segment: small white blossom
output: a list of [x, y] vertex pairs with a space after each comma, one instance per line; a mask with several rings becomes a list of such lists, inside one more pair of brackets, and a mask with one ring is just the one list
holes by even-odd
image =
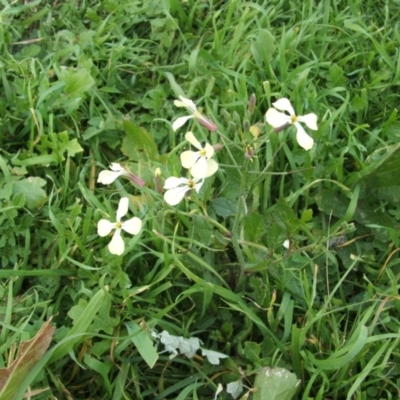
[[181, 178], [174, 177], [170, 177], [166, 179], [164, 185], [164, 189], [168, 189], [164, 194], [164, 199], [169, 205], [173, 206], [178, 204], [184, 197], [186, 193], [190, 190], [194, 189], [198, 193], [204, 181], [199, 178], [188, 179], [183, 177]]
[[140, 187], [144, 187], [145, 183], [144, 181], [124, 167], [117, 163], [112, 163], [110, 166], [110, 170], [104, 170], [100, 172], [98, 178], [97, 182], [106, 185], [113, 183], [118, 177], [123, 176], [127, 177], [130, 180], [136, 184]]
[[199, 151], [185, 151], [180, 155], [181, 161], [183, 167], [189, 169], [191, 175], [195, 178], [205, 178], [210, 176], [214, 174], [218, 169], [218, 164], [214, 159], [210, 159], [214, 153], [214, 148], [207, 142], [203, 148], [200, 143], [195, 137], [192, 132], [187, 132], [185, 136], [186, 140], [194, 146]]
[[[273, 103], [274, 108], [270, 108], [266, 113], [266, 121], [275, 128], [281, 128], [287, 125], [295, 125], [297, 132], [296, 138], [299, 145], [306, 150], [310, 150], [314, 144], [314, 140], [308, 135], [300, 124], [300, 122], [304, 122], [307, 126], [309, 128], [313, 130], [317, 130], [317, 118], [316, 114], [312, 113], [301, 116], [297, 116], [290, 102], [287, 98], [283, 98]], [[288, 112], [289, 115], [278, 111], [275, 109]]]
[[175, 120], [172, 125], [172, 129], [175, 131], [185, 124], [189, 119], [195, 119], [201, 124], [211, 131], [216, 131], [217, 127], [213, 122], [208, 119], [198, 111], [196, 106], [193, 101], [182, 96], [179, 96], [179, 100], [174, 101], [175, 106], [180, 107], [185, 107], [191, 114], [188, 116], [180, 117]]
[[125, 247], [124, 242], [121, 236], [121, 231], [123, 230], [133, 235], [139, 234], [142, 226], [142, 222], [139, 218], [135, 217], [121, 223], [121, 218], [127, 214], [129, 205], [129, 200], [126, 196], [120, 199], [118, 209], [116, 215], [116, 222], [111, 222], [105, 219], [101, 219], [98, 223], [97, 227], [98, 235], [102, 237], [109, 235], [114, 228], [115, 230], [112, 239], [108, 246], [110, 253], [117, 255], [121, 255], [124, 251]]

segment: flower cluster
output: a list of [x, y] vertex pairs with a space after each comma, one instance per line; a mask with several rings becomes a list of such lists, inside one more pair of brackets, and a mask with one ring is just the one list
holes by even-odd
[[[183, 177], [179, 178], [174, 176], [166, 179], [164, 186], [165, 191], [164, 195], [164, 199], [168, 204], [173, 206], [178, 204], [185, 196], [189, 191], [194, 190], [198, 193], [205, 179], [215, 174], [218, 169], [218, 164], [212, 157], [215, 151], [213, 146], [206, 142], [203, 147], [191, 131], [186, 133], [185, 138], [196, 150], [188, 150], [183, 152], [180, 156], [181, 163], [183, 168], [187, 169], [191, 177], [187, 178]], [[201, 124], [211, 131], [215, 131], [217, 128], [215, 124], [198, 112], [194, 103], [190, 100], [180, 96], [180, 101], [176, 100], [174, 104], [179, 107], [186, 107], [191, 113], [191, 115], [178, 118], [172, 125], [174, 132], [185, 123], [188, 119], [194, 118]]]
[[[212, 146], [209, 142], [202, 144], [190, 130], [185, 135], [186, 141], [191, 145], [192, 149], [183, 151], [180, 155], [180, 160], [183, 168], [187, 169], [189, 177], [178, 177], [172, 176], [167, 178], [162, 187], [161, 172], [157, 167], [155, 175], [157, 192], [165, 190], [164, 197], [165, 202], [172, 206], [179, 204], [188, 192], [193, 190], [199, 193], [205, 179], [216, 173], [218, 169], [218, 164], [213, 158], [215, 150], [223, 146], [219, 145]], [[307, 134], [300, 123], [305, 123], [307, 127], [313, 130], [317, 130], [317, 116], [313, 112], [302, 116], [297, 116], [288, 98], [282, 98], [271, 104], [272, 108], [268, 109], [265, 116], [267, 123], [273, 127], [275, 132], [279, 132], [293, 124], [297, 131], [296, 138], [299, 145], [306, 150], [310, 150], [313, 146], [314, 142], [313, 138]], [[125, 245], [121, 235], [122, 231], [135, 235], [139, 233], [142, 227], [142, 222], [139, 218], [134, 217], [124, 222], [120, 221], [128, 212], [129, 200], [126, 196], [120, 199], [116, 217], [116, 223], [102, 218], [97, 225], [98, 234], [103, 237], [109, 235], [114, 229], [114, 234], [108, 246], [109, 251], [113, 254], [120, 255], [124, 252]], [[175, 131], [181, 127], [190, 119], [194, 119], [213, 133], [217, 128], [216, 124], [199, 112], [193, 101], [180, 95], [178, 100], [173, 103], [178, 107], [184, 107], [191, 113], [186, 116], [177, 118], [172, 124], [172, 129]], [[113, 183], [117, 178], [122, 177], [126, 178], [140, 188], [144, 187], [145, 182], [125, 167], [117, 163], [112, 163], [109, 170], [102, 170], [98, 177], [98, 182], [107, 185]], [[249, 100], [248, 111], [251, 115], [254, 110], [256, 100], [253, 94]], [[252, 160], [254, 154], [254, 149], [251, 145], [246, 147], [245, 157]], [[261, 133], [261, 129], [255, 126], [248, 128], [256, 139]], [[287, 239], [283, 245], [287, 248], [291, 245]]]

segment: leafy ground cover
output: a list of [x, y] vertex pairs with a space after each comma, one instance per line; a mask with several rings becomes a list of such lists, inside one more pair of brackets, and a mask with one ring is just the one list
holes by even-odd
[[[0, 399], [74, 399], [316, 399], [396, 399], [400, 397], [399, 312], [399, 163], [400, 3], [368, 0], [241, 1], [115, 0], [1, 1], [0, 17], [0, 149], [0, 280]], [[284, 98], [289, 99], [297, 115], [308, 116], [299, 137], [295, 115], [285, 127], [275, 122]], [[181, 116], [193, 116], [178, 128]]]

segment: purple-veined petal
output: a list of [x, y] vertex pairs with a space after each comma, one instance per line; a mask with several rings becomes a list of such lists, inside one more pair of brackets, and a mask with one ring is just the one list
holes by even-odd
[[282, 98], [271, 104], [280, 111], [287, 111], [291, 116], [296, 114], [295, 113], [294, 110], [290, 102], [287, 98]]
[[313, 130], [317, 130], [318, 129], [317, 122], [317, 115], [314, 113], [310, 113], [303, 116], [299, 116], [298, 119], [299, 122], [304, 122], [307, 126], [309, 128]]
[[97, 228], [98, 235], [102, 237], [106, 236], [115, 228], [116, 224], [111, 222], [110, 221], [105, 219], [102, 219], [98, 221]]
[[124, 242], [121, 236], [121, 230], [117, 228], [108, 246], [108, 248], [111, 254], [117, 255], [121, 255], [124, 251], [125, 247]]
[[299, 145], [306, 150], [310, 150], [313, 146], [314, 142], [313, 138], [306, 133], [304, 129], [300, 124], [301, 123], [296, 122], [295, 124], [297, 131], [296, 138]]
[[164, 194], [164, 199], [169, 205], [173, 206], [178, 204], [184, 197], [189, 188], [188, 186], [184, 186], [182, 187], [177, 187], [167, 190]]
[[164, 189], [173, 189], [181, 185], [183, 185], [187, 186], [188, 184], [188, 179], [187, 179], [183, 177], [179, 178], [175, 177], [171, 177], [167, 178], [164, 184]]
[[266, 115], [266, 120], [268, 124], [275, 128], [278, 128], [287, 124], [287, 123], [291, 123], [291, 119], [290, 116], [280, 112], [273, 108], [271, 108], [267, 110]]
[[192, 145], [199, 150], [203, 149], [202, 148], [201, 144], [196, 138], [193, 133], [189, 131], [185, 135], [185, 139]]
[[119, 202], [118, 211], [117, 209], [116, 218], [117, 222], [120, 222], [122, 217], [125, 216], [128, 211], [129, 203], [129, 199], [126, 197], [122, 197]]
[[125, 231], [133, 235], [135, 235], [139, 233], [142, 227], [142, 220], [137, 217], [133, 217], [133, 218], [123, 222], [121, 228]]
[[187, 169], [191, 168], [201, 156], [200, 156], [198, 152], [189, 151], [185, 151], [181, 153], [180, 157], [182, 166]]
[[174, 132], [184, 125], [188, 120], [194, 118], [193, 115], [189, 115], [191, 116], [186, 116], [177, 118], [172, 124], [172, 128]]

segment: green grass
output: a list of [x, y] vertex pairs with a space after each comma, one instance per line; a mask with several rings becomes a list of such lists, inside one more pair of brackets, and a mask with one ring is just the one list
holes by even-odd
[[[37, 355], [29, 372], [15, 371], [23, 379], [12, 393], [20, 400], [30, 387], [35, 399], [213, 399], [219, 382], [225, 386], [218, 399], [231, 399], [225, 385], [242, 379], [244, 390], [253, 400], [326, 399], [396, 399], [400, 397], [399, 312], [400, 183], [399, 170], [400, 1], [277, 1], [113, 1], [1, 1], [0, 13], [0, 245], [0, 369], [16, 360], [20, 343], [33, 338], [48, 319], [56, 329], [47, 353]], [[157, 186], [171, 176], [184, 176], [179, 155], [189, 147], [183, 136], [190, 129], [201, 142], [224, 146], [214, 156], [220, 165], [217, 173], [206, 180], [200, 192], [172, 207], [166, 204]], [[318, 117], [318, 131], [307, 130], [316, 142], [309, 152], [297, 145], [294, 126], [275, 134], [263, 116], [275, 100], [288, 97], [299, 115], [314, 112]], [[107, 246], [111, 238], [97, 236], [97, 222], [103, 218], [113, 221], [120, 197], [129, 196], [130, 208], [123, 220], [137, 216], [145, 223], [139, 235], [124, 234], [125, 252], [121, 257], [109, 253]], [[162, 343], [152, 337], [151, 330], [203, 341], [203, 348], [229, 355], [214, 366], [199, 350], [193, 359], [180, 354], [171, 360]], [[218, 130], [211, 133], [192, 119], [175, 133], [170, 123], [187, 112], [172, 103], [180, 94], [193, 100], [200, 111], [217, 124]], [[108, 186], [97, 183], [98, 173], [114, 162], [122, 162], [147, 183], [142, 189], [121, 177]], [[269, 380], [263, 381], [263, 367], [280, 367], [295, 374], [278, 381], [283, 393], [275, 396]], [[250, 95], [257, 97], [253, 114], [247, 109]], [[290, 379], [302, 381], [292, 395]], [[150, 365], [156, 349], [159, 354], [154, 365]], [[249, 132], [257, 125], [259, 137]], [[161, 169], [161, 177], [155, 178], [156, 167]], [[289, 250], [281, 244], [289, 238]]]

